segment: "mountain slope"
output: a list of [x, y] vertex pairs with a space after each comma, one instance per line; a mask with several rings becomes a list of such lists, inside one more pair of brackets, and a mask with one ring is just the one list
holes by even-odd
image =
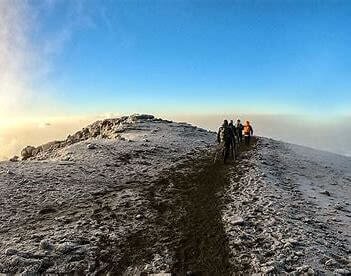
[[214, 163], [215, 134], [190, 125], [157, 119], [149, 115], [134, 116], [98, 121], [63, 141], [50, 143], [26, 152], [25, 162], [0, 162], [0, 273], [30, 272], [94, 274], [112, 272], [118, 275], [138, 275], [145, 273], [172, 272], [179, 275], [189, 274], [218, 275], [264, 273], [268, 274], [297, 273], [321, 274], [326, 273], [347, 274], [350, 270], [350, 219], [351, 171], [350, 158], [317, 151], [260, 137], [249, 148], [241, 147], [242, 152], [239, 161], [225, 165]]
[[[20, 162], [0, 162], [0, 230], [2, 238], [0, 242], [0, 272], [17, 272], [21, 271], [34, 272], [54, 272], [87, 271], [88, 267], [92, 271], [104, 270], [106, 266], [110, 265], [110, 261], [103, 259], [109, 257], [109, 252], [104, 244], [107, 240], [120, 247], [113, 251], [116, 263], [127, 257], [128, 237], [135, 235], [144, 229], [149, 220], [153, 220], [157, 214], [152, 206], [154, 199], [150, 192], [157, 181], [162, 178], [164, 169], [170, 170], [183, 162], [185, 158], [197, 155], [215, 142], [215, 134], [185, 123], [175, 123], [154, 118], [150, 116], [133, 116], [110, 120], [116, 127], [96, 136], [92, 130], [84, 138], [80, 133], [76, 136], [81, 140], [62, 146], [46, 147], [35, 154], [31, 153], [29, 160]], [[98, 122], [86, 129], [95, 130], [102, 124]], [[106, 132], [111, 133], [110, 139], [106, 139]], [[60, 144], [56, 142], [49, 145]]]
[[[273, 273], [291, 272], [315, 274], [331, 273], [342, 274], [349, 273], [351, 266], [351, 205], [351, 159], [334, 154], [276, 141], [271, 139], [260, 138], [257, 145], [257, 149], [240, 164], [241, 170], [234, 169], [229, 173], [232, 181], [226, 192], [225, 201], [229, 202], [225, 208], [223, 214], [226, 231], [229, 236], [231, 252], [233, 252], [232, 263], [242, 271]], [[237, 174], [242, 173], [242, 178]]]

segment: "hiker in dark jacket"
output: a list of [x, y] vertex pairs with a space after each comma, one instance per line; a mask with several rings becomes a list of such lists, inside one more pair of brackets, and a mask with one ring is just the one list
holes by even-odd
[[236, 142], [237, 132], [236, 128], [233, 123], [233, 120], [231, 120], [229, 124], [229, 127], [231, 131], [230, 136], [231, 134], [230, 148], [230, 152], [233, 159], [236, 160], [238, 154], [237, 153], [237, 147]]
[[239, 118], [236, 123], [236, 128], [238, 136], [238, 139], [240, 143], [242, 142], [243, 138], [243, 124], [242, 126], [241, 122]]
[[230, 150], [231, 136], [231, 129], [229, 128], [228, 121], [226, 120], [224, 120], [223, 124], [219, 129], [219, 130], [217, 134], [217, 140], [220, 146], [220, 149], [223, 155], [223, 160], [225, 164], [228, 158]]

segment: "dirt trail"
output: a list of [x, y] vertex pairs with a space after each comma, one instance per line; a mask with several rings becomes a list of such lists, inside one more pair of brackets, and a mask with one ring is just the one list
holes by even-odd
[[[230, 251], [228, 237], [225, 231], [222, 219], [223, 194], [230, 182], [229, 173], [240, 169], [237, 162], [224, 165], [213, 162], [214, 156], [213, 152], [205, 152], [199, 157], [190, 157], [175, 169], [171, 171], [164, 171], [162, 179], [150, 185], [144, 186], [142, 193], [147, 195], [148, 206], [156, 215], [147, 221], [145, 229], [133, 235], [124, 246], [128, 249], [125, 257], [120, 260], [117, 267], [109, 267], [109, 270], [120, 274], [126, 267], [127, 275], [132, 275], [146, 273], [151, 273], [155, 271], [170, 271], [175, 275], [229, 275], [236, 271], [230, 261]], [[151, 265], [143, 266], [146, 262]]]
[[[109, 269], [121, 274], [120, 268], [130, 266], [126, 274], [131, 275], [139, 273], [150, 273], [154, 271], [171, 271], [175, 275], [184, 275], [191, 272], [191, 275], [228, 275], [233, 269], [229, 262], [229, 249], [221, 218], [221, 199], [225, 186], [229, 183], [225, 173], [227, 166], [213, 164], [214, 154], [207, 152], [200, 158], [190, 158], [174, 170], [162, 172], [163, 178], [149, 186], [145, 186], [143, 193], [147, 195], [149, 208], [158, 214], [149, 220], [146, 227], [129, 241], [128, 248], [128, 257], [119, 262], [119, 267]], [[141, 266], [146, 262], [152, 265]]]
[[[139, 118], [131, 116], [120, 123], [119, 119], [110, 121], [117, 124], [117, 129], [111, 128], [108, 132], [113, 134], [117, 131], [119, 139], [91, 138], [60, 148], [41, 152], [36, 159], [18, 163], [4, 162], [0, 164], [1, 206], [0, 212], [2, 241], [0, 241], [0, 273], [59, 273], [137, 275], [148, 273], [167, 272], [183, 275], [189, 272], [196, 275], [227, 275], [236, 270], [231, 263], [229, 243], [222, 220], [223, 194], [231, 183], [227, 172], [237, 169], [235, 164], [222, 165], [213, 163], [215, 134], [183, 123], [176, 123], [150, 118]], [[104, 128], [98, 127], [101, 136], [106, 135]], [[90, 127], [89, 133], [95, 134], [95, 127]], [[92, 126], [101, 126], [99, 122]]]
[[176, 182], [180, 192], [177, 195], [179, 204], [179, 208], [184, 210], [185, 212], [181, 218], [179, 224], [181, 235], [180, 243], [177, 247], [176, 262], [173, 268], [174, 272], [184, 274], [187, 272], [191, 272], [197, 275], [202, 272], [208, 274], [225, 275], [232, 271], [229, 261], [229, 253], [228, 242], [224, 230], [221, 218], [221, 196], [228, 181], [224, 166], [213, 165], [210, 160], [201, 160], [198, 164], [194, 164], [193, 169], [193, 173], [182, 178], [177, 179]]

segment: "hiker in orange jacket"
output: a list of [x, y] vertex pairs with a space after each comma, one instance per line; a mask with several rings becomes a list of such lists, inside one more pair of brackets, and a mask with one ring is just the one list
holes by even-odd
[[244, 140], [246, 145], [249, 146], [250, 144], [251, 137], [253, 134], [253, 130], [252, 126], [251, 126], [249, 121], [246, 121], [244, 126], [243, 128]]

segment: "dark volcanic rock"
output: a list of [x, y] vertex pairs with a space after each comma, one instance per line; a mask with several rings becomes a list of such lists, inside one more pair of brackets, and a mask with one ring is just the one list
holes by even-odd
[[22, 159], [25, 160], [33, 156], [33, 154], [35, 149], [36, 148], [32, 146], [28, 146], [24, 148], [21, 152]]

